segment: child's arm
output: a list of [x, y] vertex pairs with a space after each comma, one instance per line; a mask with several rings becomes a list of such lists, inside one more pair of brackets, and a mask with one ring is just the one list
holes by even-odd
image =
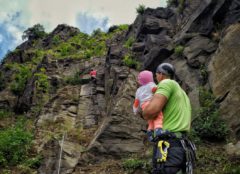
[[135, 115], [137, 114], [139, 106], [140, 103], [138, 99], [136, 98], [134, 101], [133, 107], [133, 111]]

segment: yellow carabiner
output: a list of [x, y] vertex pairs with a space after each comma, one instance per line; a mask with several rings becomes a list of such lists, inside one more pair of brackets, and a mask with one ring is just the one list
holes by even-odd
[[160, 140], [158, 143], [158, 148], [160, 152], [161, 157], [160, 157], [156, 160], [159, 162], [165, 162], [167, 158], [168, 150], [169, 146], [170, 148], [170, 143], [166, 141]]

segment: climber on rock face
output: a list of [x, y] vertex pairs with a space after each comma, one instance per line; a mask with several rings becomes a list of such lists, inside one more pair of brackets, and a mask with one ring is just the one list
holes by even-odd
[[90, 73], [91, 79], [91, 80], [96, 81], [96, 79], [97, 71], [93, 69], [91, 69], [89, 75]]

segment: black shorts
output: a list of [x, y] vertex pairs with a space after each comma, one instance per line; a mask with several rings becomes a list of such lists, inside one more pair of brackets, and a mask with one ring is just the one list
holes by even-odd
[[[168, 150], [167, 160], [165, 162], [157, 163], [155, 158], [154, 160], [154, 154], [153, 157], [153, 174], [175, 174], [181, 170], [184, 172], [186, 168], [186, 156], [185, 151], [181, 145], [180, 141], [178, 140], [168, 140], [168, 141], [170, 144], [170, 146]], [[155, 154], [157, 149], [157, 145], [154, 145], [153, 153]]]

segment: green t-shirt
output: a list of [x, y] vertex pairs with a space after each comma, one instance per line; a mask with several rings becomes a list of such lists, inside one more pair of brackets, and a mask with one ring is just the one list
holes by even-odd
[[166, 104], [163, 109], [163, 129], [166, 130], [173, 132], [189, 131], [190, 130], [191, 120], [191, 107], [190, 102], [188, 97], [184, 91], [179, 85], [176, 81], [169, 79], [165, 79], [160, 82], [157, 89], [156, 94], [160, 94], [164, 95], [168, 99]]

